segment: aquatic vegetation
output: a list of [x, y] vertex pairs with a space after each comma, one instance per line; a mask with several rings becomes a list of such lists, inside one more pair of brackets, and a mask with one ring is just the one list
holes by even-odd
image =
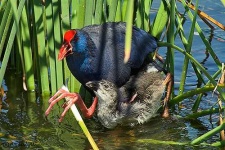
[[[207, 139], [217, 136], [216, 142], [208, 144], [215, 146], [224, 146], [224, 137], [223, 133], [224, 125], [224, 103], [225, 99], [224, 84], [224, 70], [222, 57], [216, 50], [216, 46], [210, 43], [214, 37], [223, 44], [225, 39], [222, 35], [218, 34], [215, 28], [225, 29], [224, 25], [201, 9], [201, 2], [197, 0], [192, 4], [182, 0], [177, 1], [173, 0], [161, 0], [155, 11], [152, 6], [155, 1], [151, 0], [140, 0], [136, 1], [120, 0], [96, 0], [92, 1], [80, 0], [64, 1], [60, 0], [42, 1], [35, 0], [33, 1], [20, 0], [16, 3], [12, 0], [2, 0], [0, 3], [0, 53], [2, 65], [0, 69], [0, 82], [1, 84], [8, 68], [14, 68], [23, 75], [23, 88], [29, 91], [36, 91], [40, 94], [47, 95], [54, 93], [65, 83], [65, 79], [69, 78], [69, 82], [68, 87], [71, 92], [80, 92], [87, 100], [91, 97], [78, 82], [69, 72], [65, 62], [61, 62], [56, 59], [62, 40], [62, 36], [65, 31], [71, 28], [81, 28], [87, 25], [113, 21], [125, 21], [129, 22], [129, 26], [134, 25], [147, 31], [159, 39], [158, 46], [158, 52], [165, 57], [165, 63], [164, 68], [174, 75], [175, 83], [170, 102], [170, 106], [182, 111], [186, 102], [192, 106], [191, 110], [180, 116], [183, 118], [196, 120], [202, 117], [216, 115], [220, 124], [208, 132], [187, 144], [196, 145], [206, 142]], [[200, 106], [204, 99], [204, 94], [213, 94], [214, 101], [210, 100], [210, 108]], [[129, 57], [129, 38], [132, 34], [128, 34], [126, 51], [126, 56]], [[190, 75], [198, 83], [188, 87]], [[209, 65], [213, 66], [213, 70], [208, 70], [205, 64], [210, 59], [211, 61]], [[180, 57], [183, 63], [176, 64], [176, 56]], [[195, 52], [196, 44], [201, 48], [201, 52]], [[150, 142], [155, 140], [143, 140], [140, 142]], [[221, 142], [218, 133], [221, 132], [222, 141]], [[204, 22], [204, 26], [199, 25], [200, 22]], [[204, 59], [198, 59], [200, 54]], [[206, 31], [205, 25], [210, 29]], [[225, 1], [219, 1], [215, 3], [220, 3]], [[170, 114], [173, 115], [172, 109]], [[178, 70], [175, 66], [179, 66]], [[180, 144], [175, 142], [172, 144]], [[129, 33], [129, 28], [126, 29]], [[198, 42], [195, 42], [196, 38]]]

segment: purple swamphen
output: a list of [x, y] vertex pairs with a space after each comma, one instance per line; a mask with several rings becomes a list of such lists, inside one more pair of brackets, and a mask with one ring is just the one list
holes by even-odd
[[[104, 23], [101, 25], [93, 25], [87, 26], [81, 29], [76, 29], [68, 30], [64, 35], [64, 40], [59, 52], [58, 57], [58, 61], [66, 58], [67, 64], [71, 72], [78, 81], [83, 85], [90, 81], [95, 81], [106, 80], [114, 84], [118, 88], [124, 85], [129, 80], [131, 76], [136, 74], [148, 63], [153, 61], [149, 55], [150, 53], [154, 52], [157, 47], [157, 42], [155, 38], [143, 30], [133, 26], [132, 33], [132, 41], [131, 52], [130, 57], [127, 63], [124, 63], [124, 52], [125, 38], [126, 24], [121, 22], [112, 22], [110, 23]], [[60, 89], [49, 101], [50, 105], [44, 114], [48, 115], [52, 107], [61, 99], [69, 96], [71, 100], [65, 108], [59, 120], [61, 122], [66, 113], [73, 103], [76, 103], [86, 118], [90, 118], [93, 114], [96, 107], [98, 101], [96, 96], [90, 108], [88, 110], [79, 94], [75, 93], [70, 93]], [[168, 109], [165, 109], [165, 114], [168, 115]], [[90, 90], [87, 86], [86, 88]]]

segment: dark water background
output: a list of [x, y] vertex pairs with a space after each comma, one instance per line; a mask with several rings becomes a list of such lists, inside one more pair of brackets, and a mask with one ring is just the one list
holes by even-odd
[[[52, 112], [47, 119], [43, 116], [48, 104], [45, 102], [48, 101], [49, 97], [42, 98], [36, 97], [35, 93], [27, 93], [22, 90], [21, 76], [8, 68], [5, 78], [7, 87], [8, 87], [7, 98], [3, 101], [3, 105], [0, 116], [0, 144], [2, 149], [76, 149], [74, 150], [90, 149], [91, 147], [76, 121], [73, 117], [71, 112], [67, 114], [62, 124], [58, 124], [58, 116], [62, 111], [60, 104], [54, 107]], [[194, 147], [187, 145], [180, 145], [149, 143], [142, 143], [137, 139], [149, 139], [162, 141], [189, 142], [217, 126], [217, 115], [213, 115], [211, 120], [209, 116], [203, 117], [193, 121], [189, 120], [185, 120], [180, 117], [191, 113], [191, 108], [196, 97], [186, 99], [182, 104], [182, 109], [175, 108], [171, 115], [171, 119], [164, 119], [159, 116], [157, 116], [147, 123], [146, 124], [133, 127], [118, 127], [112, 130], [105, 129], [99, 124], [95, 118], [91, 119], [85, 119], [85, 122], [88, 128], [100, 149], [110, 150], [111, 149], [129, 150], [144, 149], [216, 149], [218, 148], [207, 146], [202, 146]], [[210, 29], [202, 20], [198, 19], [198, 22], [203, 30], [204, 34], [208, 38], [213, 35], [211, 44], [215, 52], [221, 61], [225, 62], [224, 46], [225, 48], [225, 32], [216, 27], [214, 31], [211, 31]], [[216, 72], [217, 68], [211, 57], [206, 59], [205, 51], [205, 47], [198, 34], [196, 32], [193, 43], [192, 53], [195, 58], [204, 65], [208, 72], [212, 74]], [[223, 24], [225, 24], [225, 8], [219, 1], [211, 0], [200, 1], [199, 8], [206, 13]], [[183, 55], [178, 52], [175, 52], [175, 73], [174, 77], [175, 81], [175, 93], [177, 95], [183, 63]], [[190, 65], [189, 67], [185, 89], [186, 90], [196, 88], [197, 80]], [[204, 109], [209, 108], [215, 103], [217, 98], [208, 93], [208, 94], [204, 96], [200, 108]], [[184, 25], [185, 33], [188, 36], [191, 23], [188, 19]], [[204, 142], [211, 143], [219, 140], [218, 135], [209, 139]], [[153, 3], [153, 8], [158, 8], [159, 0]], [[182, 44], [178, 38], [175, 43], [182, 48]], [[165, 57], [165, 50], [163, 47], [159, 52]], [[156, 12], [156, 9], [151, 12], [153, 16]], [[182, 7], [178, 5], [180, 10], [183, 11]]]

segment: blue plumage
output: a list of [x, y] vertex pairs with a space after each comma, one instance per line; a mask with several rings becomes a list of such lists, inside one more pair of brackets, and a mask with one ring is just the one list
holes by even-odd
[[125, 39], [126, 23], [105, 23], [101, 25], [92, 25], [85, 27], [81, 29], [77, 29], [73, 31], [75, 33], [72, 38], [64, 36], [65, 44], [65, 38], [69, 38], [70, 42], [69, 47], [63, 47], [67, 49], [73, 48], [72, 49], [71, 55], [67, 55], [66, 59], [68, 67], [74, 76], [84, 85], [89, 81], [105, 79], [115, 84], [119, 87], [126, 83], [129, 79], [131, 75], [143, 65], [144, 61], [148, 54], [152, 52], [156, 49], [157, 45], [156, 39], [143, 30], [133, 27], [132, 46], [130, 58], [126, 64], [124, 64], [124, 49]]
[[[60, 49], [58, 60], [62, 60], [66, 57], [67, 64], [72, 74], [76, 77], [79, 82], [87, 87], [95, 93], [98, 97], [94, 99], [90, 108], [87, 108], [79, 94], [75, 93], [70, 93], [61, 88], [49, 101], [50, 105], [44, 114], [48, 115], [51, 109], [61, 98], [70, 97], [70, 102], [66, 102], [65, 109], [60, 118], [59, 121], [61, 121], [70, 107], [75, 103], [79, 106], [84, 116], [89, 118], [94, 114], [95, 108], [98, 104], [100, 109], [100, 104], [97, 102], [99, 97], [100, 99], [99, 103], [103, 100], [107, 100], [109, 99], [104, 97], [118, 90], [120, 91], [113, 97], [111, 97], [112, 102], [118, 99], [121, 104], [128, 105], [119, 107], [120, 112], [124, 117], [124, 112], [122, 111], [132, 108], [131, 111], [127, 111], [131, 114], [131, 119], [138, 115], [140, 109], [140, 114], [144, 114], [139, 116], [138, 122], [142, 122], [147, 121], [151, 111], [155, 112], [156, 108], [146, 104], [142, 105], [138, 104], [137, 98], [143, 99], [147, 101], [150, 97], [149, 96], [155, 96], [154, 101], [156, 100], [158, 106], [157, 98], [158, 100], [163, 92], [163, 89], [157, 89], [157, 87], [164, 88], [165, 84], [168, 84], [167, 94], [164, 100], [165, 105], [163, 114], [164, 118], [169, 116], [168, 101], [170, 96], [172, 83], [171, 75], [168, 73], [164, 82], [160, 82], [159, 86], [154, 86], [151, 81], [151, 79], [154, 75], [154, 70], [160, 74], [160, 70], [166, 72], [162, 68], [158, 69], [157, 66], [151, 66], [152, 59], [148, 55], [153, 52], [154, 52], [157, 47], [156, 39], [145, 31], [133, 26], [132, 31], [132, 41], [130, 58], [126, 64], [124, 62], [125, 35], [126, 29], [126, 23], [112, 23], [105, 23], [101, 25], [92, 25], [79, 29], [68, 30], [64, 35], [64, 41]], [[100, 96], [99, 93], [89, 86], [85, 84], [91, 81], [96, 82], [101, 81], [105, 81], [116, 87], [111, 90], [104, 86], [100, 92], [104, 92], [103, 97]], [[104, 110], [108, 111], [109, 110], [106, 106], [103, 111], [99, 111], [104, 115], [111, 115], [110, 112], [104, 112]], [[126, 104], [128, 102], [136, 103], [134, 105]], [[147, 106], [143, 109], [138, 106]], [[160, 76], [156, 73], [158, 80]], [[117, 106], [117, 101], [113, 106]], [[106, 85], [99, 82], [102, 86]], [[140, 76], [141, 73], [145, 74]], [[149, 76], [145, 76], [146, 73]], [[139, 118], [143, 116], [145, 118]], [[109, 117], [105, 117], [107, 118], [112, 119]], [[155, 81], [154, 77], [153, 81]]]

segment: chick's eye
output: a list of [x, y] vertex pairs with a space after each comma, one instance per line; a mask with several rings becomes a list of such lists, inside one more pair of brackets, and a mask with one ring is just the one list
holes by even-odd
[[150, 100], [151, 99], [151, 95], [148, 95], [147, 94], [146, 99]]
[[105, 89], [108, 89], [109, 87], [106, 83], [104, 86]]

